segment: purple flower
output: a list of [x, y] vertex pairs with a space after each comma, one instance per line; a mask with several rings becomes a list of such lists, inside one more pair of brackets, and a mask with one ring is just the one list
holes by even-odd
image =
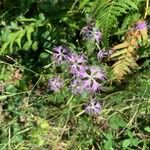
[[104, 58], [108, 57], [108, 52], [100, 50], [97, 55], [98, 60], [102, 60]]
[[94, 28], [93, 29], [94, 32], [93, 33], [96, 41], [98, 44], [101, 39], [102, 37], [102, 34], [98, 29]]
[[112, 54], [112, 50], [106, 51], [100, 50], [97, 55], [98, 60], [103, 60], [101, 59], [106, 58]]
[[82, 28], [80, 33], [82, 36], [83, 40], [87, 40], [93, 37], [93, 30], [91, 26], [86, 26]]
[[147, 28], [147, 24], [146, 21], [139, 21], [136, 25], [136, 29], [142, 30], [143, 29]]
[[53, 49], [53, 58], [56, 63], [61, 64], [66, 61], [66, 59], [69, 54], [69, 49], [63, 46], [58, 46], [54, 48]]
[[85, 57], [82, 55], [78, 55], [74, 53], [75, 54], [71, 54], [71, 55], [67, 57], [67, 59], [71, 65], [70, 68], [71, 73], [76, 76], [80, 76], [81, 72], [83, 72], [86, 68], [86, 64], [85, 66], [86, 61]]
[[55, 78], [49, 79], [47, 87], [47, 92], [58, 92], [63, 86], [63, 80], [61, 78], [57, 77]]
[[87, 90], [91, 92], [97, 92], [101, 90], [102, 88], [102, 84], [101, 86], [100, 82], [106, 80], [106, 77], [102, 70], [96, 67], [89, 67], [86, 71], [82, 72], [81, 76], [82, 80], [83, 87]]
[[70, 86], [72, 93], [76, 95], [81, 94], [84, 92], [86, 92], [83, 86], [82, 85], [82, 80], [79, 78], [77, 78], [72, 81]]
[[91, 115], [98, 115], [100, 113], [101, 109], [101, 104], [99, 102], [95, 100], [91, 100], [90, 103], [85, 106], [85, 112]]
[[89, 40], [94, 39], [98, 44], [100, 40], [101, 40], [102, 36], [101, 32], [96, 28], [91, 26], [86, 26], [82, 28], [80, 33], [82, 36], [83, 40], [87, 40], [91, 39]]

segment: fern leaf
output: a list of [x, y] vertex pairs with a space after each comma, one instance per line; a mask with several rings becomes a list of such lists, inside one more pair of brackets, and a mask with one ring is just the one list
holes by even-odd
[[[118, 65], [114, 64], [113, 69], [114, 74], [116, 77], [116, 78], [119, 82], [124, 79], [124, 75], [126, 75], [126, 71], [124, 69], [124, 61], [122, 60], [117, 62], [119, 63], [117, 64]], [[128, 72], [130, 72], [130, 70], [128, 67]], [[127, 68], [126, 69], [127, 71]]]
[[[108, 42], [109, 34], [112, 28], [114, 28], [114, 26], [118, 24], [118, 17], [126, 14], [130, 11], [127, 10], [138, 10], [137, 5], [134, 1], [130, 0], [125, 1], [123, 0], [113, 0], [108, 2], [106, 1], [102, 1], [102, 5], [99, 0], [95, 0], [95, 5], [96, 3], [97, 4], [97, 8], [98, 9], [95, 9], [95, 12], [93, 8], [93, 16], [97, 18], [96, 19], [97, 26], [101, 28], [103, 32], [103, 43], [104, 47], [108, 47]], [[94, 4], [94, 8], [93, 6], [94, 9], [96, 7]], [[99, 1], [99, 5], [98, 3]]]
[[18, 35], [17, 33], [12, 33], [10, 37], [9, 42], [10, 42], [9, 45], [10, 52], [14, 51], [13, 50], [13, 44], [14, 44], [16, 39]]
[[26, 34], [28, 42], [31, 43], [32, 43], [31, 36], [32, 32], [34, 31], [34, 27], [32, 26], [27, 26], [26, 29], [27, 34]]
[[133, 25], [133, 24], [139, 20], [140, 16], [141, 16], [139, 12], [136, 12], [132, 13], [128, 14], [130, 15], [126, 15], [124, 19], [122, 24], [121, 29], [122, 30], [128, 29], [128, 27]]
[[142, 38], [143, 44], [146, 45], [148, 39], [147, 28], [141, 30], [140, 31]]
[[22, 30], [18, 32], [18, 37], [16, 41], [16, 42], [21, 50], [21, 41], [26, 32], [25, 30]]
[[116, 52], [111, 55], [110, 58], [114, 58], [124, 54], [126, 54], [127, 50], [128, 49], [123, 49], [121, 50]]
[[129, 43], [128, 45], [128, 42], [124, 41], [126, 42], [124, 42], [113, 47], [113, 51], [114, 50], [120, 49], [128, 47]]
[[8, 47], [9, 43], [10, 42], [7, 42], [3, 44], [1, 49], [0, 54], [4, 54], [7, 47]]
[[120, 0], [120, 2], [123, 2], [130, 6], [132, 7], [130, 8], [133, 8], [137, 10], [138, 10], [137, 3], [136, 3], [131, 0], [127, 0], [123, 1], [125, 0]]

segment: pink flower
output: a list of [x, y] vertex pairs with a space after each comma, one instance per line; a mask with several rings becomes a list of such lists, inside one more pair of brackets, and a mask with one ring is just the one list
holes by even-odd
[[147, 24], [146, 21], [139, 21], [136, 25], [136, 29], [142, 30], [143, 29], [147, 28]]
[[82, 72], [81, 75], [83, 87], [87, 90], [91, 92], [97, 92], [101, 90], [102, 88], [102, 86], [100, 82], [106, 80], [106, 76], [105, 75], [102, 71], [102, 70], [96, 67], [89, 67], [86, 71]]
[[71, 66], [70, 65], [70, 70], [72, 74], [76, 76], [80, 76], [81, 75], [81, 71], [82, 73], [86, 68], [86, 64], [85, 66], [86, 61], [85, 57], [82, 55], [78, 55], [74, 53], [72, 54], [71, 55], [67, 57], [67, 59], [69, 62]]

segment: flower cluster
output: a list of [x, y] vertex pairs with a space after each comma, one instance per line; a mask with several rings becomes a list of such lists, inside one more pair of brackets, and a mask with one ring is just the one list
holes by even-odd
[[[54, 47], [53, 50], [52, 58], [54, 61], [56, 65], [67, 63], [68, 67], [68, 71], [72, 76], [72, 80], [69, 87], [71, 91], [74, 95], [79, 95], [85, 93], [89, 94], [94, 95], [99, 92], [103, 89], [102, 82], [107, 79], [105, 74], [99, 67], [87, 65], [87, 59], [84, 54], [79, 54], [72, 52], [65, 46], [59, 45], [61, 46]], [[82, 27], [81, 34], [84, 40], [90, 39], [92, 38], [97, 43], [101, 42], [100, 41], [102, 36], [100, 31], [94, 27], [88, 26], [87, 26], [83, 28]], [[49, 92], [58, 92], [64, 85], [63, 79], [59, 77], [54, 77], [48, 81], [47, 90]], [[94, 100], [93, 99], [85, 108], [85, 112], [91, 114], [98, 114], [101, 109], [101, 107], [100, 103]], [[100, 58], [107, 56], [106, 52], [102, 54], [101, 55], [99, 51], [98, 58], [98, 59], [102, 59]]]
[[[62, 64], [65, 62], [67, 62], [69, 71], [72, 76], [72, 80], [69, 87], [70, 87], [70, 89], [74, 95], [79, 95], [85, 93], [90, 93], [91, 95], [95, 94], [103, 89], [103, 87], [101, 83], [105, 80], [106, 80], [106, 76], [102, 70], [98, 67], [94, 66], [88, 66], [87, 63], [87, 59], [83, 54], [71, 53], [71, 51], [67, 48], [64, 46], [58, 46], [53, 49], [53, 53], [52, 58], [55, 60], [56, 64]], [[48, 81], [47, 90], [48, 92], [52, 91], [53, 92], [57, 92], [62, 88], [64, 84], [63, 79], [59, 78], [61, 77], [56, 77], [54, 78], [53, 78]], [[87, 105], [85, 109], [87, 113], [92, 114], [92, 113], [97, 115], [100, 110], [100, 104], [97, 102], [93, 101], [88, 105]]]
[[74, 74], [73, 75], [73, 81], [71, 83], [71, 88], [73, 88], [74, 94], [79, 94], [85, 92], [93, 94], [94, 93], [99, 92], [102, 88], [101, 81], [103, 81], [107, 78], [106, 77], [104, 73], [100, 68], [86, 65], [86, 60], [84, 56], [83, 55], [71, 54], [68, 58], [68, 59], [70, 66], [70, 73]]

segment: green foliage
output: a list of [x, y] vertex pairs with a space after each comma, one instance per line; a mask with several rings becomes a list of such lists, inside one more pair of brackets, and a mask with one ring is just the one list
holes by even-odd
[[[39, 27], [44, 26], [44, 16], [39, 15], [42, 16], [38, 19], [32, 19], [20, 18], [16, 21], [15, 22], [11, 22], [11, 25], [8, 29], [7, 27], [2, 29], [1, 34], [2, 46], [0, 50], [0, 55], [3, 55], [9, 53], [15, 53], [14, 50], [29, 50], [31, 46], [33, 50], [37, 50], [38, 46], [37, 48], [38, 44], [37, 41], [33, 41], [33, 34], [35, 34], [38, 30]], [[17, 24], [19, 23], [23, 24], [22, 26], [18, 26]], [[29, 24], [24, 24], [27, 22]]]
[[[150, 58], [148, 29], [140, 31], [132, 28], [141, 18], [149, 22], [149, 9], [144, 0], [72, 0], [2, 0], [0, 3], [0, 30], [1, 28], [0, 37], [0, 150], [50, 150], [128, 150], [135, 150], [137, 149], [148, 150], [150, 146], [150, 77], [149, 58]], [[94, 94], [83, 93], [79, 95], [72, 94], [70, 88], [69, 84], [72, 80], [72, 75], [69, 71], [68, 64], [58, 65], [52, 60], [53, 46], [65, 45], [74, 53], [84, 53], [88, 60], [87, 64], [91, 66], [100, 66], [107, 73], [107, 79], [102, 85], [102, 92]], [[102, 34], [102, 42], [96, 45], [93, 41], [88, 42], [89, 49], [85, 46], [80, 34], [81, 29], [87, 24], [95, 21]], [[64, 87], [56, 93], [47, 91], [47, 83], [49, 78], [58, 77], [64, 78]], [[84, 111], [86, 105], [93, 97], [101, 103], [101, 112], [97, 115], [90, 115]], [[97, 60], [97, 56], [98, 50], [102, 49], [107, 50], [108, 46], [112, 47], [113, 54], [101, 60]], [[144, 11], [148, 12], [145, 18]], [[123, 81], [119, 83], [115, 80]], [[132, 75], [127, 76], [128, 72]]]
[[111, 128], [114, 129], [119, 129], [119, 127], [125, 127], [126, 125], [126, 123], [123, 118], [119, 115], [115, 115], [111, 117], [110, 116], [109, 123]]

